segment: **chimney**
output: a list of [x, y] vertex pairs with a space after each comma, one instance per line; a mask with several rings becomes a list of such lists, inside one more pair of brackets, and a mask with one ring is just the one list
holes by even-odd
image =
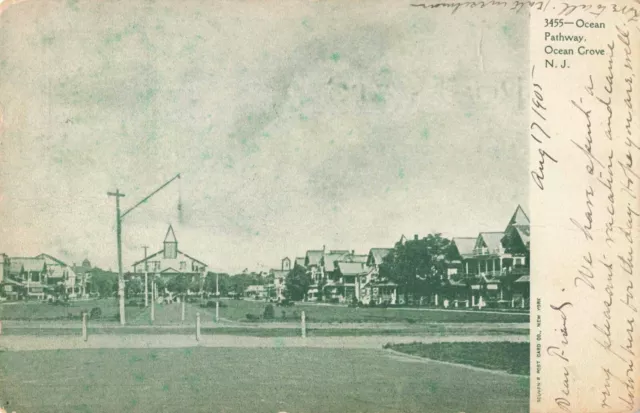
[[419, 238], [418, 239], [418, 234], [416, 234], [414, 235], [414, 239], [416, 242]]

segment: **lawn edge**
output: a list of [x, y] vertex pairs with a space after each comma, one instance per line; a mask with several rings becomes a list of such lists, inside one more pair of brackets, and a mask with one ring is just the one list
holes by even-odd
[[453, 366], [461, 367], [476, 371], [483, 372], [488, 372], [500, 375], [512, 376], [530, 379], [530, 375], [526, 375], [511, 373], [501, 370], [488, 369], [480, 367], [440, 360], [424, 357], [420, 356], [412, 355], [388, 348], [386, 348], [381, 351], [398, 356], [410, 359], [424, 362], [425, 364], [431, 362]]

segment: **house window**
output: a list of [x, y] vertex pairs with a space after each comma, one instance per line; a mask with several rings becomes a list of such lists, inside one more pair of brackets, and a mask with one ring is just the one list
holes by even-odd
[[181, 271], [186, 270], [187, 266], [186, 268], [186, 261], [181, 261], [180, 264], [180, 269]]
[[160, 261], [153, 261], [153, 267], [154, 271], [159, 271], [160, 269]]

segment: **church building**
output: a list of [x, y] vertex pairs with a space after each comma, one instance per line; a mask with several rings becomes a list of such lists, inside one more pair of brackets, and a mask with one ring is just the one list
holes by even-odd
[[181, 274], [201, 274], [205, 273], [207, 269], [207, 265], [203, 262], [181, 251], [178, 247], [178, 242], [172, 226], [170, 225], [165, 236], [162, 249], [133, 264], [133, 273], [143, 273], [147, 272], [167, 276]]

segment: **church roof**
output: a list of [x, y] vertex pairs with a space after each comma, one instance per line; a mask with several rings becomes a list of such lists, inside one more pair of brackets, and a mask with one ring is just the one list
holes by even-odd
[[172, 225], [169, 225], [164, 241], [164, 243], [177, 243], [177, 239], [174, 232]]
[[[148, 256], [147, 257], [133, 263], [132, 266], [136, 266], [145, 262], [145, 261], [149, 261], [153, 258], [164, 253], [164, 249], [162, 249]], [[183, 252], [179, 250], [178, 249], [176, 254], [181, 255], [194, 261], [202, 265], [207, 266], [209, 266], [207, 264]]]

